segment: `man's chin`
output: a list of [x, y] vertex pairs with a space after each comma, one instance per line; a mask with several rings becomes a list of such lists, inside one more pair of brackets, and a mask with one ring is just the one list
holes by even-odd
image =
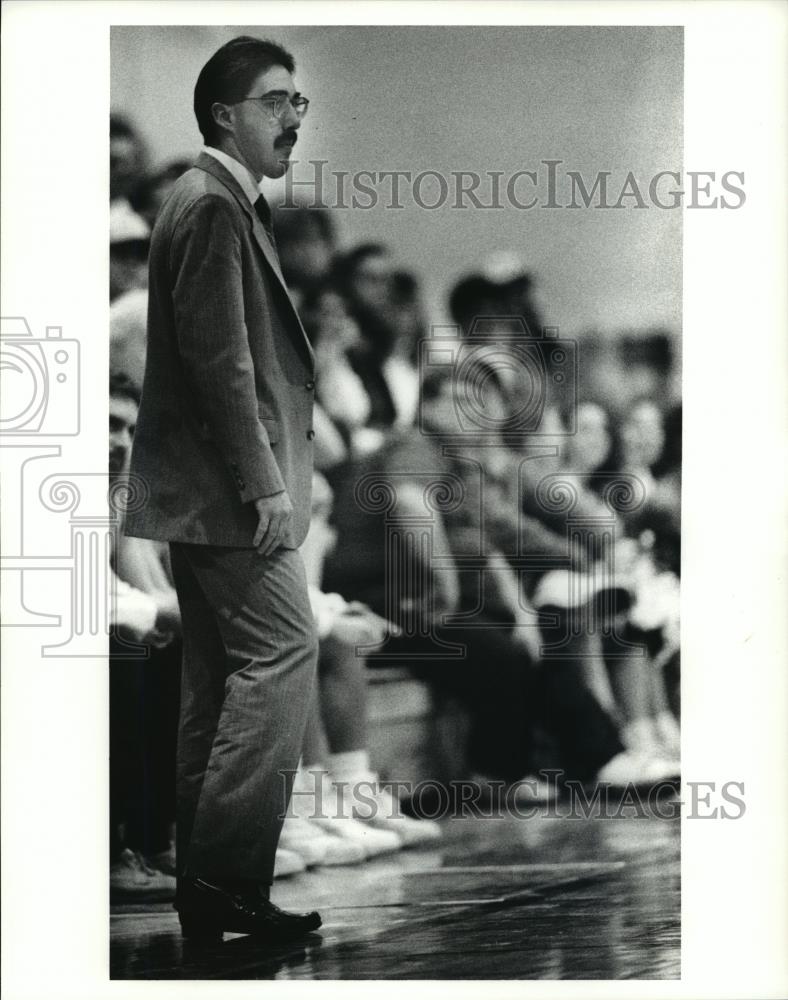
[[272, 178], [281, 177], [291, 168], [291, 151], [287, 150], [279, 153], [276, 162], [272, 166], [271, 170], [266, 172], [267, 176]]

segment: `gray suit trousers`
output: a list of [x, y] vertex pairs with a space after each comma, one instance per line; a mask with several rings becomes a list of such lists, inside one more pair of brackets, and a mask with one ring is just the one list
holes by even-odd
[[292, 783], [283, 776], [297, 767], [315, 677], [317, 642], [302, 559], [298, 550], [280, 548], [266, 557], [253, 549], [170, 543], [171, 562], [183, 623], [183, 666], [177, 764], [177, 856], [179, 873], [219, 880], [248, 879], [271, 884], [275, 853]]

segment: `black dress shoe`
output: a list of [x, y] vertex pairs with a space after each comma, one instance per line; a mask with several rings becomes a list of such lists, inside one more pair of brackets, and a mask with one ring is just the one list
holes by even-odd
[[175, 905], [184, 937], [205, 942], [220, 941], [225, 931], [251, 935], [272, 942], [282, 942], [296, 939], [319, 928], [322, 922], [318, 913], [314, 911], [303, 914], [286, 912], [265, 898], [257, 888], [231, 888], [211, 883], [199, 878], [181, 880]]

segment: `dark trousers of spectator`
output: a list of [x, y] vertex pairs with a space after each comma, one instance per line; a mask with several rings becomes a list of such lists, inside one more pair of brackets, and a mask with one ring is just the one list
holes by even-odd
[[149, 856], [168, 850], [175, 813], [175, 767], [179, 704], [181, 645], [178, 641], [163, 649], [150, 649], [148, 657], [128, 658], [122, 655], [128, 649], [111, 639], [110, 648], [110, 858], [115, 861], [124, 846]]
[[455, 696], [466, 708], [471, 722], [467, 750], [469, 769], [500, 779], [515, 781], [540, 768], [562, 768], [567, 779], [590, 780], [605, 763], [624, 749], [617, 727], [586, 684], [582, 673], [584, 644], [581, 637], [570, 643], [561, 657], [533, 664], [521, 646], [513, 641], [513, 630], [505, 625], [482, 628], [436, 628], [435, 635], [439, 640], [465, 646], [465, 655], [459, 659], [427, 657], [436, 650], [427, 641], [404, 638], [389, 640], [386, 653], [398, 652], [414, 674], [429, 682], [437, 692]]

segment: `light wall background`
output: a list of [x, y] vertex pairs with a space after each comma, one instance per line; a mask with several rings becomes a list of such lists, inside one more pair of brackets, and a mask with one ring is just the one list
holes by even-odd
[[[275, 27], [256, 27], [168, 27], [114, 26], [111, 31], [111, 108], [126, 113], [146, 137], [153, 165], [198, 152], [201, 142], [192, 113], [192, 89], [201, 66], [221, 44], [242, 32], [277, 39], [296, 56], [296, 86], [313, 101], [294, 154], [298, 160], [328, 159], [328, 170], [497, 171], [544, 170], [539, 161], [556, 158], [591, 182], [599, 169], [613, 171], [611, 190], [616, 192], [631, 169], [645, 190], [656, 171], [682, 169], [683, 36], [681, 27]], [[382, 240], [390, 244], [401, 263], [420, 274], [433, 320], [444, 320], [446, 296], [454, 280], [499, 250], [516, 252], [538, 279], [538, 297], [547, 321], [569, 336], [588, 330], [635, 332], [659, 325], [678, 335], [681, 325], [681, 209], [576, 210], [536, 208], [530, 210], [420, 209], [407, 198], [405, 210], [353, 209], [335, 211], [341, 241]], [[283, 182], [271, 182], [268, 193], [275, 204]], [[295, 177], [312, 176], [302, 164]]]

